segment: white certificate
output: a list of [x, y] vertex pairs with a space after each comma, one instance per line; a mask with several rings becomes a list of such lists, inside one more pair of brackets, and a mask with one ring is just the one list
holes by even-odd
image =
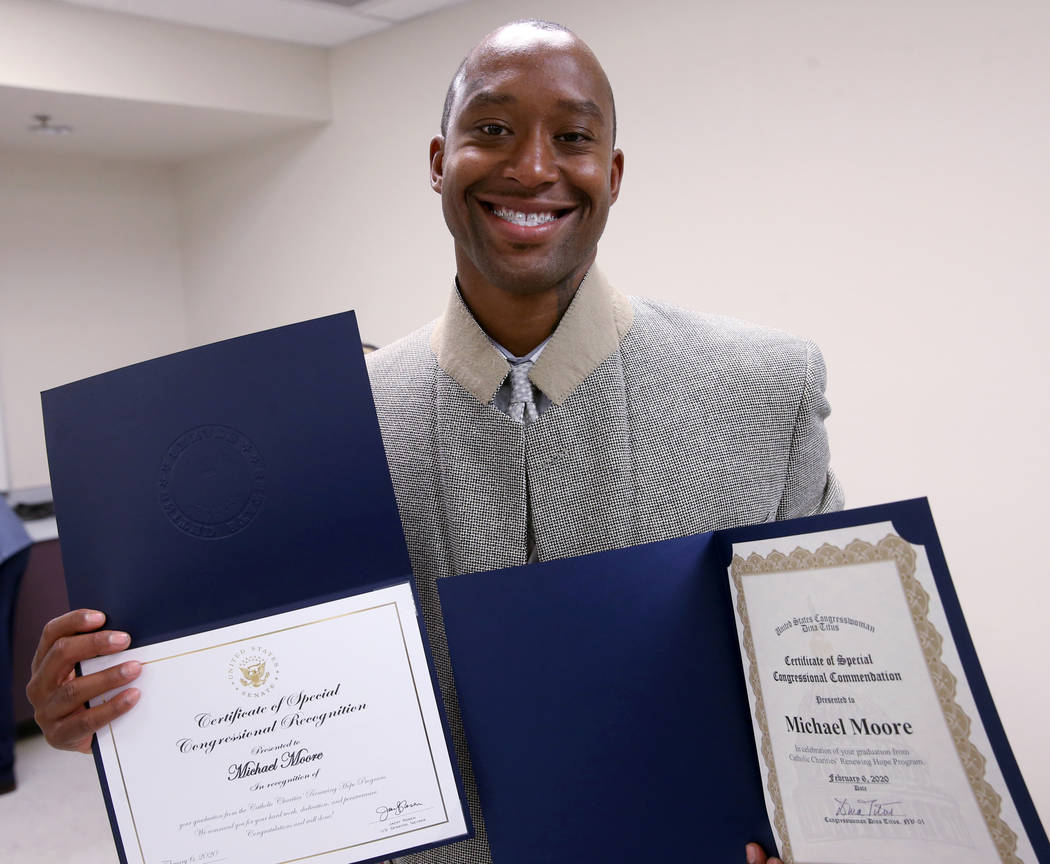
[[769, 816], [786, 861], [873, 864], [877, 862], [1032, 862], [1036, 860], [992, 751], [959, 659], [925, 552], [899, 538], [888, 523], [735, 545], [730, 580]]
[[220, 862], [357, 862], [466, 836], [468, 828], [425, 655], [411, 588], [405, 583], [364, 594], [151, 645], [82, 664], [86, 673], [132, 658], [145, 664], [136, 685], [142, 694], [136, 707], [97, 734], [118, 833], [128, 861], [152, 864], [216, 864]]

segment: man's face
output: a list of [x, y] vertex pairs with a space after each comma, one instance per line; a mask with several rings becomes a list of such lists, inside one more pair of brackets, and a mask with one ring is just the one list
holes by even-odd
[[564, 287], [575, 289], [593, 261], [611, 204], [617, 199], [623, 164], [622, 152], [613, 149], [613, 107], [607, 82], [592, 55], [567, 35], [529, 32], [523, 37], [490, 40], [469, 59], [454, 102], [445, 139], [435, 138], [431, 144], [432, 187], [441, 194], [444, 217], [455, 241], [458, 273], [462, 282], [479, 278], [499, 289], [525, 295]]

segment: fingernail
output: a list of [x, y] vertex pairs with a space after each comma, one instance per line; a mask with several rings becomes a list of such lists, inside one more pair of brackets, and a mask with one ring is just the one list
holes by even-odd
[[122, 694], [122, 701], [125, 706], [130, 707], [138, 702], [140, 695], [140, 691], [136, 689], [129, 689]]
[[141, 668], [141, 663], [137, 661], [130, 661], [120, 666], [120, 674], [125, 678], [132, 678], [140, 672]]
[[104, 613], [97, 611], [86, 612], [84, 616], [84, 623], [88, 626], [97, 626], [103, 623], [105, 619]]
[[112, 646], [124, 646], [130, 643], [130, 636], [126, 633], [111, 633], [108, 638], [109, 644]]
[[757, 860], [757, 852], [754, 846], [749, 843], [746, 847], [746, 857], [748, 864], [756, 864]]

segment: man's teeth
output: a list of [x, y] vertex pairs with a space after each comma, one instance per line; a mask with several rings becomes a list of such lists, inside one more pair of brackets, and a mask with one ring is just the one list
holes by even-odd
[[500, 207], [493, 206], [492, 209], [493, 214], [502, 219], [513, 224], [524, 226], [535, 226], [555, 221], [558, 217], [554, 212], [532, 212], [528, 213]]

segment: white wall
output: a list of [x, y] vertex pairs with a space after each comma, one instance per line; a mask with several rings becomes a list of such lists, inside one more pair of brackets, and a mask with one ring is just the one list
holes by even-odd
[[3, 416], [3, 394], [0, 390], [0, 493], [7, 492], [10, 488], [7, 448], [5, 437], [5, 428]]
[[[629, 292], [773, 324], [817, 339], [829, 360], [833, 460], [854, 506], [928, 493], [969, 624], [1011, 739], [1043, 816], [1050, 822], [1050, 774], [1041, 719], [1050, 707], [1039, 659], [1049, 648], [1041, 612], [1050, 600], [1048, 567], [1037, 553], [1049, 487], [1047, 380], [1050, 355], [1042, 330], [1048, 311], [1050, 211], [1049, 5], [1031, 0], [891, 0], [881, 3], [756, 0], [666, 0], [646, 6], [621, 0], [478, 0], [352, 43], [330, 54], [332, 125], [173, 169], [0, 152], [0, 390], [13, 487], [46, 483], [38, 390], [195, 343], [356, 306], [366, 339], [385, 343], [441, 312], [453, 271], [451, 246], [427, 179], [427, 142], [436, 129], [445, 87], [460, 58], [487, 29], [522, 14], [552, 17], [578, 30], [603, 59], [616, 91], [627, 172], [599, 257], [614, 283]], [[132, 99], [213, 100], [271, 111], [319, 111], [315, 53], [288, 52], [298, 71], [266, 92], [268, 50], [240, 38], [216, 36], [206, 63], [195, 53], [212, 38], [181, 28], [24, 0], [4, 0], [5, 29], [0, 30], [0, 84], [70, 90], [78, 85]], [[263, 61], [257, 77], [241, 72], [254, 56]]]
[[[451, 54], [432, 61], [426, 21], [448, 28], [441, 14], [354, 42], [333, 52], [331, 65], [332, 123], [318, 132], [295, 133], [252, 152], [241, 151], [185, 164], [179, 171], [190, 335], [197, 342], [355, 307], [366, 340], [387, 343], [439, 313], [454, 273], [451, 250], [436, 196], [428, 189], [428, 141], [437, 129]], [[402, 29], [416, 35], [413, 41], [396, 37]]]
[[31, 89], [169, 104], [318, 119], [327, 118], [326, 53], [323, 49], [216, 32], [140, 17], [37, 0], [0, 0], [0, 85]]
[[351, 44], [332, 53], [333, 124], [256, 150], [190, 163], [179, 171], [190, 340], [202, 341], [355, 306], [366, 338], [385, 343], [439, 313], [453, 273], [451, 247], [427, 180], [427, 141], [436, 130], [446, 83], [467, 49], [490, 27], [524, 14], [551, 17], [579, 30], [603, 60], [616, 90], [626, 164], [624, 184], [599, 256], [614, 283], [629, 292], [760, 321], [815, 338], [829, 363], [833, 459], [852, 506], [929, 494], [972, 633], [1010, 736], [1043, 816], [1050, 820], [1050, 773], [1042, 721], [1050, 700], [1039, 660], [1049, 647], [1042, 612], [1050, 598], [1048, 566], [1038, 552], [1050, 479], [1047, 439], [1048, 303], [1050, 215], [1050, 112], [1045, 83], [1050, 79], [1050, 7], [1042, 3], [915, 0], [874, 3], [770, 0], [490, 2], [468, 3]]
[[94, 160], [0, 152], [0, 382], [12, 489], [48, 484], [39, 391], [186, 346], [186, 319], [182, 283], [174, 183], [171, 169]]

